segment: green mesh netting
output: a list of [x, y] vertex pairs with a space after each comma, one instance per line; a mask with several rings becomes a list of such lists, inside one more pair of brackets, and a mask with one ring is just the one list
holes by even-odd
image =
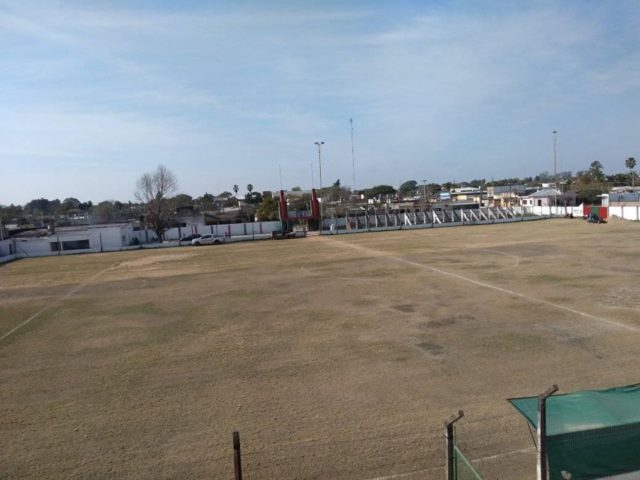
[[[595, 391], [583, 391], [549, 397], [547, 401], [547, 445], [549, 470], [551, 480], [589, 480], [640, 471], [640, 384]], [[537, 429], [537, 396], [509, 400], [524, 416]]]
[[482, 478], [469, 462], [458, 448], [457, 446], [454, 446], [454, 478], [457, 480], [482, 480]]

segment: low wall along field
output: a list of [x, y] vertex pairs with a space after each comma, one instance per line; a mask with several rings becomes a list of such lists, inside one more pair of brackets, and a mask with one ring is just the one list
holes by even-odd
[[540, 393], [556, 382], [563, 391], [637, 383], [637, 359], [640, 354], [640, 268], [637, 245], [640, 224], [629, 222], [590, 224], [577, 218], [534, 222], [307, 238], [287, 241], [235, 243], [213, 247], [137, 251], [25, 259], [0, 266], [0, 470], [5, 478], [212, 478], [233, 479], [232, 431], [241, 432], [244, 479], [441, 479], [444, 471], [443, 420], [463, 408], [466, 416], [456, 425], [461, 449], [485, 478], [529, 479], [535, 476], [535, 450], [523, 419], [504, 399]]

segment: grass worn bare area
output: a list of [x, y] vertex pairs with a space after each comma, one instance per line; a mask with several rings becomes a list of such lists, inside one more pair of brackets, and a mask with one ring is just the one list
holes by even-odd
[[0, 342], [0, 473], [1, 478], [232, 478], [231, 431], [241, 431], [246, 479], [368, 479], [416, 471], [400, 478], [442, 478], [443, 454], [442, 421], [462, 407], [466, 414], [458, 429], [460, 444], [486, 478], [528, 479], [534, 476], [534, 451], [526, 425], [504, 400], [509, 397], [534, 394], [557, 382], [564, 391], [638, 382], [637, 359], [640, 352], [640, 268], [638, 243], [640, 224], [591, 225], [577, 219], [515, 224], [354, 235], [326, 238], [23, 260], [0, 267], [0, 337], [36, 313], [37, 317]]

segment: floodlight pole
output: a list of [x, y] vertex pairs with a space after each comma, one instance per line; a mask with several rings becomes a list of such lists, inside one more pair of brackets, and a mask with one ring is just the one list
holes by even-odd
[[464, 415], [464, 411], [459, 410], [456, 416], [454, 415], [445, 421], [445, 430], [446, 452], [446, 480], [455, 480], [454, 435], [454, 423], [461, 419]]
[[553, 180], [554, 190], [554, 213], [557, 214], [557, 132], [555, 129], [553, 132], [553, 147], [554, 169], [554, 176]]
[[548, 480], [547, 450], [546, 443], [546, 399], [558, 391], [558, 385], [554, 385], [545, 391], [545, 392], [538, 396], [538, 429], [537, 427], [538, 445], [537, 472], [537, 480]]
[[318, 149], [318, 153], [319, 173], [319, 179], [320, 189], [321, 191], [323, 187], [322, 183], [322, 159], [321, 154], [322, 146], [326, 142], [322, 141], [318, 141], [320, 142], [314, 142], [316, 146], [317, 145]]

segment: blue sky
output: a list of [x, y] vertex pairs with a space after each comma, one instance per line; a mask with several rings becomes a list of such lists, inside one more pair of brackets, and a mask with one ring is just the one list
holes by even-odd
[[279, 189], [279, 164], [285, 187], [310, 187], [312, 164], [318, 185], [316, 140], [323, 140], [323, 182], [352, 183], [349, 118], [355, 122], [356, 187], [414, 179], [435, 181], [532, 175], [553, 169], [552, 130], [558, 130], [558, 168], [580, 171], [598, 159], [608, 172], [623, 171], [626, 157], [640, 157], [640, 5], [637, 1], [487, 2], [311, 2], [19, 1], [0, 1], [0, 204], [23, 203], [35, 197], [131, 200], [137, 177], [163, 163], [177, 175], [181, 192], [196, 196], [252, 183], [257, 190]]

